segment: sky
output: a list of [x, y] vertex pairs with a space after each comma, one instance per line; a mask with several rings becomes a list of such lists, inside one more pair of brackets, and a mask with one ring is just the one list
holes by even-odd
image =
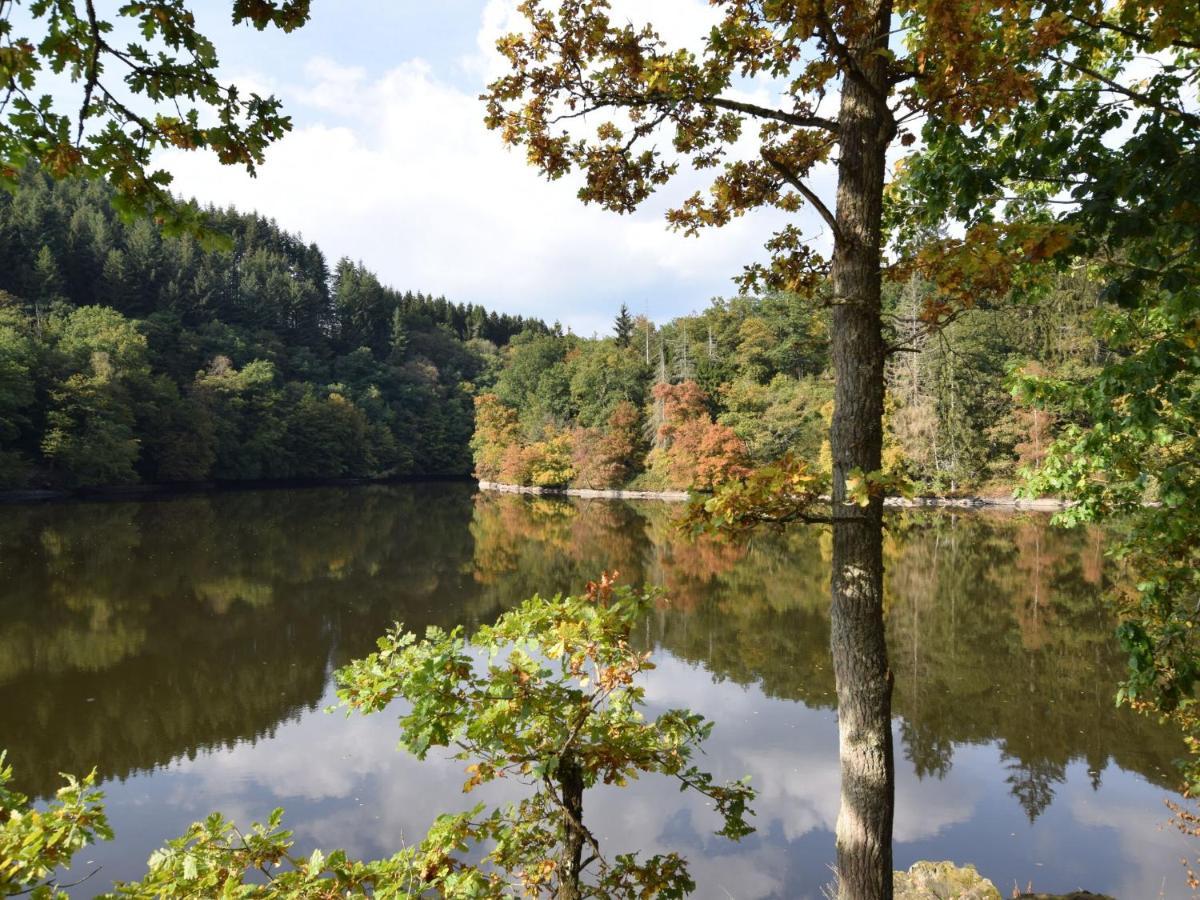
[[[294, 130], [270, 149], [256, 179], [200, 153], [166, 152], [159, 162], [175, 176], [175, 189], [186, 197], [260, 213], [321, 246], [331, 263], [344, 255], [362, 262], [388, 285], [559, 322], [580, 334], [606, 333], [621, 304], [661, 322], [705, 307], [712, 297], [734, 295], [733, 279], [747, 263], [765, 258], [762, 243], [784, 222], [778, 213], [762, 211], [694, 239], [669, 231], [662, 215], [668, 206], [705, 185], [698, 177], [686, 173], [633, 215], [622, 216], [580, 203], [571, 178], [548, 183], [482, 124], [483, 106], [477, 95], [503, 67], [493, 43], [515, 21], [515, 0], [315, 0], [313, 20], [292, 35], [230, 25], [228, 0], [196, 0], [198, 22], [219, 48], [223, 78], [282, 99]], [[616, 0], [615, 10], [626, 17], [649, 16], [671, 42], [696, 47], [714, 20], [708, 0]], [[820, 239], [820, 220], [802, 214], [801, 228]], [[828, 190], [828, 174], [814, 184]]]

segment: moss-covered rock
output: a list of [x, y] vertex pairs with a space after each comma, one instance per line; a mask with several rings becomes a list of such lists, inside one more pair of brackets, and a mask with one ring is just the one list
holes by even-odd
[[979, 874], [973, 865], [959, 867], [948, 861], [935, 862], [921, 861], [916, 863], [906, 872], [894, 872], [894, 900], [1002, 900], [1000, 893], [993, 883]]
[[[951, 861], [934, 862], [928, 861], [918, 861], [906, 872], [894, 871], [894, 900], [1002, 900], [1002, 895], [992, 882], [978, 873], [973, 865], [957, 866]], [[1115, 900], [1107, 895], [1094, 894], [1087, 891], [1078, 891], [1065, 894], [1025, 893], [1019, 895], [1016, 900]]]

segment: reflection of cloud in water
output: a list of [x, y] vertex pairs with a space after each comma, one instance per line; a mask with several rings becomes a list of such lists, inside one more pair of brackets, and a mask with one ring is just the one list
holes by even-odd
[[[659, 666], [647, 687], [647, 697], [655, 707], [687, 707], [720, 720], [706, 748], [709, 756], [737, 760], [736, 764], [725, 763], [721, 777], [729, 778], [749, 774], [758, 792], [755, 821], [761, 830], [778, 823], [788, 841], [794, 841], [813, 831], [833, 832], [840, 800], [840, 774], [836, 751], [838, 740], [835, 714], [765, 697], [756, 686], [744, 687], [728, 682], [714, 684], [702, 669], [658, 653]], [[919, 780], [901, 759], [897, 766], [895, 841], [904, 842], [925, 839], [972, 816], [982, 792], [980, 784], [955, 780]], [[896, 747], [901, 746], [897, 727], [894, 736]]]
[[[180, 796], [201, 793], [210, 798], [215, 808], [231, 810], [244, 794], [268, 797], [268, 807], [278, 804], [287, 807], [285, 823], [304, 839], [329, 848], [341, 847], [361, 856], [390, 853], [405, 841], [419, 840], [439, 813], [468, 808], [476, 799], [462, 796], [463, 763], [433, 752], [424, 763], [397, 746], [399, 734], [395, 716], [386, 712], [371, 716], [313, 713], [281, 726], [271, 741], [240, 745], [223, 753], [203, 755], [175, 766], [188, 780], [177, 787]], [[476, 792], [478, 799], [495, 800], [484, 788]], [[500, 793], [516, 794], [515, 789], [500, 785]], [[323, 700], [322, 707], [335, 700], [330, 692]]]
[[828, 760], [828, 752], [816, 757], [799, 747], [795, 752], [783, 749], [758, 750], [746, 748], [740, 755], [759, 790], [755, 805], [758, 821], [764, 824], [779, 822], [788, 841], [794, 841], [815, 830], [833, 831], [839, 803], [839, 774], [836, 760]]
[[754, 898], [775, 896], [786, 888], [786, 860], [779, 856], [776, 848], [753, 836], [738, 845], [713, 835], [720, 822], [705, 799], [694, 793], [681, 793], [673, 780], [656, 776], [643, 779], [626, 789], [602, 788], [589, 792], [585, 800], [585, 818], [608, 850], [614, 853], [636, 850], [643, 855], [676, 851], [687, 859], [692, 876], [701, 887], [695, 896]]
[[[360, 856], [388, 855], [408, 843], [419, 841], [438, 813], [465, 808], [477, 801], [499, 802], [519, 796], [526, 790], [518, 784], [495, 784], [463, 796], [464, 763], [444, 756], [419, 761], [398, 747], [396, 717], [387, 713], [366, 717], [312, 713], [280, 726], [272, 739], [174, 762], [172, 802], [181, 806], [197, 794], [241, 823], [260, 818], [275, 805], [286, 806], [285, 825], [295, 831], [300, 844], [342, 848]], [[697, 896], [752, 898], [778, 896], [787, 886], [787, 864], [775, 845], [756, 837], [738, 845], [712, 835], [720, 823], [707, 800], [694, 792], [681, 793], [674, 779], [649, 775], [625, 789], [599, 786], [586, 794], [585, 819], [612, 853], [635, 850], [644, 855], [678, 851], [688, 859], [693, 876], [702, 887]], [[651, 679], [652, 709], [686, 705], [743, 714], [756, 723], [761, 702], [804, 712], [802, 707], [774, 703], [734, 684], [713, 685], [691, 666], [663, 656]], [[756, 785], [774, 785], [778, 774], [765, 767], [760, 773], [745, 765], [760, 739], [758, 729], [739, 728], [726, 715], [697, 763], [717, 767], [721, 779], [751, 774]], [[756, 806], [759, 829], [786, 822], [796, 798], [771, 788]], [[790, 723], [781, 720], [771, 731], [790, 740]], [[689, 700], [686, 695], [698, 679], [707, 682], [707, 689]], [[822, 777], [837, 777], [826, 765]], [[783, 757], [783, 746], [769, 752]]]
[[[836, 714], [766, 697], [758, 687], [715, 681], [701, 668], [659, 652], [646, 686], [651, 715], [669, 707], [689, 707], [719, 721], [697, 762], [722, 780], [749, 775], [759, 795], [754, 805], [757, 833], [738, 845], [712, 835], [719, 822], [703, 796], [679, 792], [675, 781], [658, 776], [644, 778], [626, 789], [598, 786], [585, 797], [585, 819], [611, 853], [635, 850], [645, 855], [676, 851], [686, 857], [702, 898], [816, 897], [828, 881], [839, 795]], [[361, 857], [388, 855], [422, 837], [437, 814], [519, 796], [526, 788], [516, 784], [490, 785], [468, 797], [461, 793], [464, 763], [444, 756], [421, 762], [397, 747], [398, 730], [394, 713], [348, 717], [311, 712], [279, 725], [272, 738], [173, 762], [168, 803], [193, 815], [196, 798], [244, 823], [282, 804], [303, 853], [312, 846], [341, 847]], [[910, 843], [926, 857], [960, 856], [985, 868], [988, 858], [1003, 879], [1037, 872], [1026, 860], [1079, 854], [1077, 847], [1059, 844], [1060, 829], [1083, 832], [1120, 871], [1121, 896], [1156, 896], [1163, 873], [1182, 884], [1182, 874], [1170, 866], [1187, 848], [1181, 837], [1158, 829], [1167, 816], [1145, 802], [1148, 786], [1142, 779], [1110, 769], [1100, 795], [1092, 795], [1085, 773], [1074, 771], [1050, 815], [1026, 832], [1021, 809], [1003, 786], [998, 745], [957, 745], [954, 766], [944, 779], [918, 779], [910, 763], [898, 758], [896, 834], [898, 863]], [[1006, 851], [974, 842], [963, 851], [962, 839], [989, 824], [1014, 832], [1018, 845]]]
[[651, 657], [657, 668], [647, 673], [645, 685], [647, 703], [654, 709], [687, 708], [711, 718], [719, 717], [724, 728], [739, 717], [756, 713], [766, 698], [755, 686], [747, 688], [730, 682], [718, 682], [700, 665], [681, 660], [658, 648]]
[[[310, 800], [346, 797], [364, 777], [382, 771], [397, 755], [394, 719], [386, 716], [346, 718], [340, 714], [312, 713], [278, 726], [273, 740], [253, 744], [241, 743], [229, 750], [201, 754], [193, 760], [182, 760], [175, 765], [179, 771], [200, 781], [198, 787], [213, 796], [237, 796], [248, 783], [279, 798], [297, 797]], [[270, 754], [259, 751], [262, 744], [271, 744]], [[392, 740], [389, 744], [384, 731], [390, 731]]]
[[1143, 778], [1131, 773], [1110, 769], [1105, 775], [1102, 799], [1086, 787], [1086, 774], [1077, 771], [1067, 782], [1073, 786], [1062, 800], [1078, 826], [1108, 830], [1119, 847], [1124, 864], [1121, 868], [1121, 883], [1108, 888], [1115, 896], [1128, 898], [1145, 897], [1181, 898], [1195, 896], [1187, 889], [1184, 865], [1165, 869], [1151, 861], [1194, 859], [1200, 854], [1200, 842], [1183, 834], [1167, 821], [1171, 814], [1165, 805], [1147, 803], [1147, 794], [1156, 791]]
[[[984, 792], [979, 781], [962, 779], [918, 779], [909, 766], [898, 763], [896, 774], [896, 809], [894, 827], [894, 839], [896, 843], [912, 842], [935, 837], [950, 827], [970, 820], [976, 813], [978, 804]], [[899, 740], [894, 733], [895, 744], [899, 747]]]

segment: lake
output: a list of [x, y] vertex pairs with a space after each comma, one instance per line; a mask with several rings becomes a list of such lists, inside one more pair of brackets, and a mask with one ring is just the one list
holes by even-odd
[[[668, 598], [638, 631], [659, 664], [647, 683], [653, 709], [688, 705], [717, 723], [700, 763], [722, 778], [753, 777], [757, 832], [737, 845], [711, 835], [719, 823], [702, 802], [660, 778], [587, 794], [584, 817], [614, 850], [681, 851], [706, 898], [818, 897], [829, 880], [839, 796], [835, 691], [828, 653], [830, 536], [819, 526], [755, 534], [747, 542], [687, 541], [672, 529], [673, 506], [480, 494], [468, 483], [231, 492], [128, 502], [76, 502], [0, 507], [0, 747], [7, 746], [18, 789], [44, 799], [61, 783], [57, 773], [99, 770], [116, 839], [80, 854], [74, 872], [102, 871], [71, 894], [84, 897], [143, 872], [149, 852], [216, 808], [246, 824], [283, 805], [301, 851], [317, 845], [371, 857], [419, 840], [437, 813], [469, 808], [461, 763], [433, 758], [421, 764], [398, 749], [395, 716], [329, 714], [332, 670], [365, 652], [391, 623], [476, 627], [533, 593], [577, 589], [603, 570], [619, 569], [625, 582], [662, 584]], [[1099, 532], [1054, 530], [1044, 515], [956, 513], [893, 514], [885, 543], [897, 775], [896, 866], [922, 859], [970, 860], [1007, 895], [1015, 885], [1053, 892], [1083, 887], [1131, 899], [1190, 896], [1179, 859], [1200, 849], [1165, 824], [1183, 742], [1158, 724], [1114, 706], [1112, 696], [1124, 664], [1098, 600], [1109, 573]]]

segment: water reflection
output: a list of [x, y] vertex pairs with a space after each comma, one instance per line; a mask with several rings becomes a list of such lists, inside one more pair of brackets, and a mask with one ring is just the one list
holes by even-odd
[[[394, 721], [325, 716], [330, 670], [366, 650], [389, 623], [474, 625], [534, 592], [575, 589], [602, 569], [619, 568], [629, 581], [663, 583], [671, 600], [646, 621], [640, 639], [667, 652], [649, 690], [655, 706], [689, 705], [718, 721], [706, 762], [721, 778], [750, 773], [760, 790], [758, 834], [740, 846], [718, 841], [704, 804], [649, 781], [631, 791], [590, 795], [587, 808], [623, 848], [679, 849], [691, 858], [704, 897], [814, 896], [829, 876], [838, 787], [835, 693], [829, 658], [829, 536], [821, 528], [754, 536], [744, 543], [682, 541], [671, 529], [668, 507], [479, 495], [463, 484], [239, 493], [148, 502], [6, 507], [0, 520], [0, 744], [8, 745], [21, 790], [43, 797], [55, 789], [59, 772], [101, 769], [119, 839], [88, 857], [104, 864], [104, 879], [137, 876], [150, 849], [214, 807], [248, 819], [283, 803], [302, 841], [378, 855], [420, 835], [436, 812], [462, 807], [458, 764], [420, 764], [395, 751]], [[891, 519], [886, 545], [889, 650], [895, 677], [897, 772], [897, 866], [922, 857], [972, 859], [1007, 892], [1015, 880], [1047, 890], [1082, 886], [1132, 897], [1186, 894], [1176, 860], [1184, 849], [1172, 833], [1156, 831], [1180, 746], [1173, 736], [1111, 703], [1121, 663], [1095, 599], [1105, 577], [1098, 535], [1052, 531], [1041, 518], [940, 514]]]

